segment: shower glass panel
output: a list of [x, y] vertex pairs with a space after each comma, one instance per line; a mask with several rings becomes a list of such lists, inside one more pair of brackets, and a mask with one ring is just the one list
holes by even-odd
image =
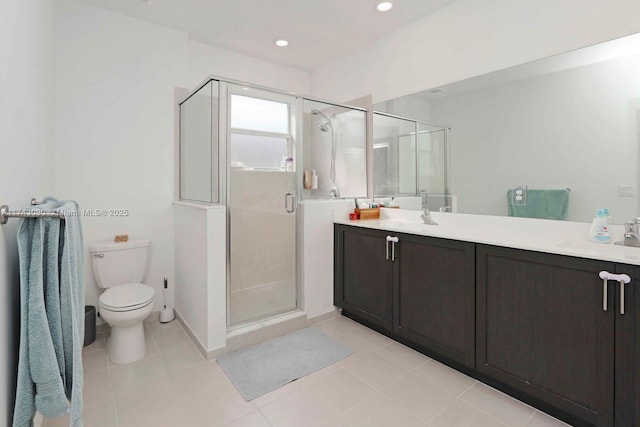
[[205, 85], [192, 95], [180, 105], [180, 199], [208, 203], [219, 203], [218, 167], [219, 146], [218, 125], [218, 117], [219, 83], [212, 80]]
[[366, 173], [366, 111], [312, 100], [303, 99], [303, 159], [302, 164], [304, 172], [315, 170], [318, 177], [318, 189], [307, 188], [302, 191], [304, 199], [321, 198], [342, 198], [365, 197], [367, 192]]
[[236, 325], [291, 311], [297, 308], [296, 261], [296, 181], [295, 162], [282, 162], [288, 158], [295, 159], [295, 97], [270, 92], [241, 86], [229, 85], [229, 166], [227, 202], [229, 211], [229, 325]]
[[373, 185], [374, 195], [378, 197], [386, 196], [417, 195], [416, 164], [416, 141], [417, 123], [412, 120], [373, 113]]
[[420, 121], [379, 112], [373, 112], [373, 188], [375, 197], [402, 196], [421, 196], [419, 202], [424, 209], [452, 211], [455, 209], [455, 203], [449, 193], [449, 149], [448, 142], [449, 128]]
[[431, 125], [426, 123], [418, 122], [418, 184], [419, 192], [423, 197], [423, 201], [430, 210], [442, 210], [451, 211], [453, 206], [448, 187], [449, 160], [448, 149], [448, 128]]

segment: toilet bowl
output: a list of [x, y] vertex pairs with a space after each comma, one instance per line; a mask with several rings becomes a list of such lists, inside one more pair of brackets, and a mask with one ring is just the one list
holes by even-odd
[[118, 364], [125, 364], [141, 359], [146, 353], [146, 342], [144, 333], [143, 320], [147, 318], [154, 308], [155, 292], [152, 287], [139, 283], [122, 285], [108, 289], [99, 297], [99, 305], [101, 318], [111, 326], [111, 332], [108, 344], [108, 351], [110, 362]]
[[94, 276], [99, 287], [104, 290], [99, 299], [99, 309], [100, 317], [111, 326], [111, 333], [107, 343], [107, 350], [110, 361], [117, 364], [124, 364], [133, 362], [142, 358], [146, 353], [146, 342], [144, 332], [143, 322], [151, 313], [155, 306], [155, 290], [142, 282], [147, 272], [151, 242], [146, 239], [120, 243], [106, 242], [93, 244], [90, 248]]

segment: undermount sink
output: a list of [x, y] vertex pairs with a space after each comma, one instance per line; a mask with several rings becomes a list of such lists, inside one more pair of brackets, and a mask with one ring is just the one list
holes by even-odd
[[635, 238], [626, 238], [623, 240], [614, 242], [615, 245], [629, 247], [633, 247], [640, 248], [640, 241], [639, 241]]

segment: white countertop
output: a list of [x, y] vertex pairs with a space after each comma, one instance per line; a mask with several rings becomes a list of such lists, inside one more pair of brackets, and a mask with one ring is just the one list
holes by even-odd
[[478, 243], [543, 252], [627, 264], [640, 265], [640, 248], [620, 246], [612, 243], [623, 239], [623, 225], [611, 225], [612, 242], [608, 244], [593, 243], [588, 240], [587, 235], [590, 224], [586, 223], [483, 215], [432, 212], [432, 217], [439, 225], [423, 224], [420, 211], [381, 208], [380, 219], [370, 220], [350, 220], [342, 215], [336, 215], [333, 222], [360, 227]]

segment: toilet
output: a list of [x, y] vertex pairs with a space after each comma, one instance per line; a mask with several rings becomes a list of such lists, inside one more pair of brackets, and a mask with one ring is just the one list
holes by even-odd
[[122, 364], [131, 363], [144, 357], [146, 350], [143, 322], [151, 313], [154, 307], [155, 297], [155, 291], [152, 287], [142, 283], [147, 274], [151, 244], [150, 240], [134, 240], [126, 242], [104, 242], [92, 244], [90, 248], [93, 273], [99, 287], [104, 290], [99, 298], [99, 309], [100, 317], [111, 326], [111, 333], [107, 345], [108, 355], [111, 363]]

